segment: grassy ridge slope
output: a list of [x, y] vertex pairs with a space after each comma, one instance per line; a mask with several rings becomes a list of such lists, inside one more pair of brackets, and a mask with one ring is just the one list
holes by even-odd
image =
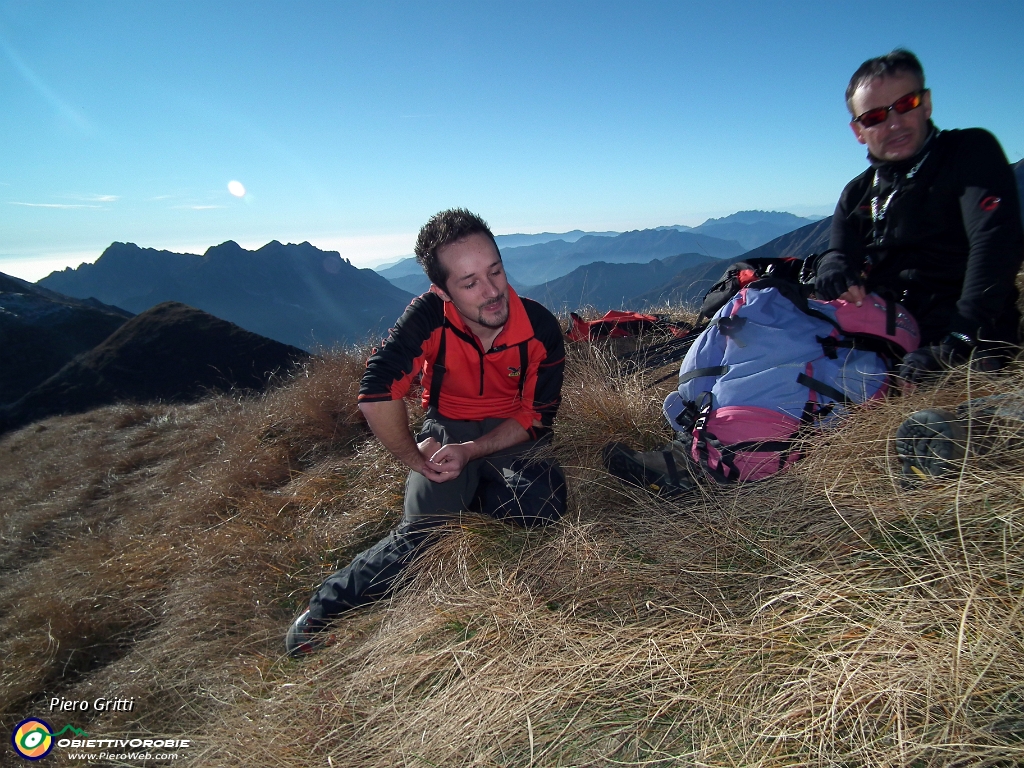
[[888, 438], [909, 410], [993, 391], [1024, 391], [1024, 371], [990, 380], [955, 372], [943, 387], [863, 408], [787, 474], [749, 487], [722, 489], [671, 503], [624, 490], [599, 469], [599, 447], [612, 438], [651, 448], [665, 440], [657, 393], [599, 351], [576, 348], [569, 364], [555, 449], [571, 480], [567, 520], [545, 531], [524, 533], [481, 518], [468, 519], [419, 564], [413, 587], [337, 623], [335, 644], [303, 662], [281, 658], [283, 629], [318, 581], [393, 524], [400, 514], [404, 472], [366, 432], [353, 405], [362, 356], [336, 354], [259, 399], [217, 397], [189, 406], [115, 406], [43, 422], [0, 439], [0, 659], [0, 696], [5, 730], [29, 714], [46, 717], [49, 698], [135, 697], [134, 711], [52, 715], [96, 735], [180, 735], [198, 742], [176, 765], [370, 766], [797, 765], [1011, 765], [1024, 760], [1024, 570], [1020, 513], [1024, 459], [1007, 424], [995, 453], [965, 462], [960, 475], [924, 486], [902, 488], [888, 453]]

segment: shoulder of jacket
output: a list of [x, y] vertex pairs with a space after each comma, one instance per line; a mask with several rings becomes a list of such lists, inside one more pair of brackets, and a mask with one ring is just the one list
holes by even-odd
[[847, 183], [844, 189], [844, 193], [862, 189], [863, 187], [871, 184], [874, 175], [875, 169], [870, 166]]
[[976, 149], [982, 149], [989, 150], [997, 147], [1001, 153], [1001, 147], [995, 136], [985, 128], [974, 128], [941, 130], [937, 138], [941, 145], [956, 151], [970, 151]]
[[440, 297], [433, 293], [428, 291], [421, 295], [414, 298], [408, 307], [407, 312], [411, 310], [426, 315], [439, 315], [443, 318], [444, 310], [444, 302]]
[[412, 333], [424, 337], [429, 336], [433, 329], [442, 326], [444, 319], [444, 303], [442, 299], [433, 293], [427, 292], [413, 299], [408, 306], [396, 324], [396, 329], [401, 333]]
[[546, 333], [550, 333], [552, 329], [556, 330], [558, 334], [561, 334], [561, 328], [558, 320], [549, 310], [537, 301], [524, 297], [520, 297], [524, 309], [536, 336], [541, 336]]
[[854, 205], [858, 204], [872, 184], [875, 171], [873, 167], [869, 167], [849, 182], [844, 188], [840, 199], [840, 203], [848, 214], [850, 210], [849, 200], [853, 200]]

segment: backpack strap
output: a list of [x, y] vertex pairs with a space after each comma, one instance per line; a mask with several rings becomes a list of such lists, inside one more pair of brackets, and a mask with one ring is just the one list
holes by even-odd
[[724, 375], [729, 371], [729, 366], [725, 365], [721, 366], [707, 367], [694, 369], [686, 373], [679, 376], [678, 384], [681, 385], [690, 381], [696, 378], [705, 377], [719, 377]]
[[[443, 323], [436, 357], [433, 365], [428, 407], [437, 410], [442, 384], [446, 371], [445, 363], [446, 355], [446, 330], [450, 327], [446, 318]], [[517, 398], [522, 400], [525, 383], [526, 374], [529, 362], [528, 339], [518, 344], [520, 355], [520, 372], [517, 389]]]
[[[448, 326], [448, 322], [446, 318], [442, 325], [440, 339], [437, 354], [433, 365], [428, 407], [437, 411], [442, 384], [446, 370], [445, 366], [446, 348], [446, 330]], [[520, 394], [522, 385], [520, 383]]]
[[[734, 452], [723, 446], [716, 436], [707, 431], [706, 427], [713, 405], [713, 396], [711, 392], [707, 391], [701, 394], [696, 404], [697, 417], [692, 430], [692, 434], [695, 439], [694, 446], [698, 454], [700, 464], [704, 471], [718, 482], [724, 484], [730, 484], [738, 481], [739, 473], [732, 459]], [[708, 448], [709, 444], [719, 452], [720, 460], [718, 469], [710, 466]], [[728, 474], [722, 469], [722, 464], [732, 470]]]
[[518, 389], [517, 396], [519, 400], [522, 400], [529, 361], [528, 350], [528, 340], [522, 342], [518, 345], [520, 353], [520, 374], [518, 384]]
[[853, 405], [854, 403], [846, 394], [826, 383], [808, 376], [807, 374], [801, 373], [797, 378], [798, 383], [806, 387], [812, 391], [830, 398], [845, 405]]

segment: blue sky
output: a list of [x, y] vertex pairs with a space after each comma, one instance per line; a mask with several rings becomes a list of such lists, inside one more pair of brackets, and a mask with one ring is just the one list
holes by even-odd
[[[57, 268], [95, 259], [112, 240], [198, 253], [229, 238], [252, 248], [274, 239], [336, 249], [362, 267], [410, 253], [415, 232], [433, 212], [460, 205], [481, 212], [497, 233], [633, 229], [672, 224], [690, 224], [746, 209], [787, 210], [801, 215], [830, 213], [844, 184], [865, 167], [864, 151], [849, 130], [842, 91], [862, 60], [902, 45], [923, 59], [940, 128], [984, 126], [997, 135], [1012, 163], [1024, 156], [1024, 2], [897, 2], [874, 4], [788, 2], [465, 2], [55, 2], [0, 0], [0, 271], [34, 280]], [[245, 185], [242, 198], [228, 192], [231, 180]]]

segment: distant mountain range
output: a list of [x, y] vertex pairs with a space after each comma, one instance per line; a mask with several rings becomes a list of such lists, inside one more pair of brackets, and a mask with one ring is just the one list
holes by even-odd
[[703, 235], [671, 229], [667, 230], [641, 230], [624, 233], [615, 237], [601, 237], [585, 236], [573, 243], [558, 241], [509, 249], [502, 253], [506, 268], [512, 278], [522, 285], [536, 285], [568, 274], [579, 267], [599, 261], [621, 264], [638, 264], [683, 253], [699, 253], [711, 258], [729, 258], [737, 256], [745, 250], [739, 243]]
[[39, 281], [40, 286], [76, 298], [96, 297], [99, 301], [138, 313], [170, 300], [195, 307], [265, 337], [307, 350], [345, 343], [360, 342], [388, 327], [407, 305], [413, 295], [396, 287], [372, 270], [356, 268], [336, 252], [324, 252], [308, 243], [284, 245], [274, 240], [256, 251], [248, 251], [231, 241], [209, 248], [203, 256], [148, 249], [129, 243], [112, 243], [95, 263], [55, 272]]
[[524, 287], [519, 292], [542, 303], [554, 312], [563, 314], [588, 306], [601, 310], [639, 307], [635, 297], [670, 281], [681, 272], [708, 266], [719, 272], [724, 268], [723, 261], [702, 254], [686, 253], [653, 260], [642, 264], [617, 264], [597, 262], [578, 267], [569, 274], [537, 286]]
[[[503, 253], [506, 248], [510, 248], [549, 242], [555, 240], [563, 240], [567, 242], [574, 242], [582, 237], [587, 235], [613, 237], [622, 233], [611, 231], [602, 232], [575, 230], [563, 233], [548, 233], [496, 235], [495, 240], [497, 245]], [[382, 264], [373, 269], [388, 279], [400, 278], [423, 271], [413, 256], [409, 255], [388, 263]]]
[[743, 211], [718, 219], [709, 219], [691, 231], [724, 239], [737, 241], [748, 251], [771, 241], [780, 236], [813, 223], [815, 219], [800, 217], [790, 213], [769, 211]]
[[[787, 213], [758, 211], [742, 211], [720, 219], [710, 219], [697, 227], [677, 225], [620, 233], [611, 232], [585, 233], [579, 230], [561, 234], [545, 233], [538, 235], [505, 235], [496, 237], [510, 281], [518, 289], [554, 280], [584, 265], [601, 261], [609, 263], [646, 263], [652, 259], [687, 253], [702, 253], [709, 257], [730, 258], [814, 221]], [[417, 295], [428, 289], [429, 283], [413, 256], [376, 271], [401, 289]]]
[[[709, 262], [684, 269], [663, 284], [631, 297], [630, 304], [634, 307], [654, 307], [666, 305], [699, 305], [708, 289], [720, 279], [728, 264]], [[813, 253], [827, 250], [831, 216], [781, 236], [770, 242], [743, 254], [740, 259], [790, 256], [804, 258]]]

